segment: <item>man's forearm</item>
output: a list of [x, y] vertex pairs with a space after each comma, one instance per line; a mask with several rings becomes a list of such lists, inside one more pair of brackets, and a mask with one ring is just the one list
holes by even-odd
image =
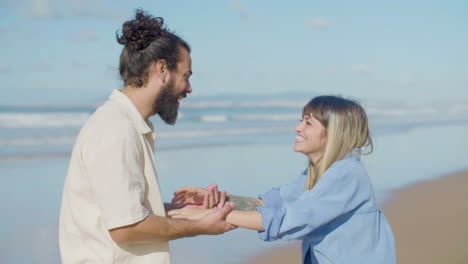
[[263, 201], [262, 200], [257, 198], [247, 197], [232, 195], [228, 195], [227, 200], [236, 204], [234, 210], [247, 211], [252, 211], [256, 210], [256, 207], [259, 207], [264, 205]]
[[154, 215], [150, 215], [142, 221], [135, 224], [114, 229], [110, 231], [113, 240], [119, 243], [132, 243], [158, 241], [167, 241], [185, 237], [189, 237], [199, 235], [203, 233], [203, 231], [198, 221], [179, 219], [173, 219]]

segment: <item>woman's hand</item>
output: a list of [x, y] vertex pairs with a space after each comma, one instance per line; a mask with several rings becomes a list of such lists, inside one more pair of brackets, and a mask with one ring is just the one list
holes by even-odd
[[226, 191], [220, 192], [219, 193], [217, 184], [211, 184], [204, 189], [200, 187], [195, 186], [191, 186], [183, 187], [179, 189], [174, 193], [174, 197], [171, 202], [176, 208], [186, 207], [184, 206], [199, 208], [214, 208], [216, 205], [219, 209], [223, 207], [226, 200]]
[[199, 220], [210, 214], [214, 213], [216, 209], [205, 209], [201, 208], [185, 207], [186, 208], [179, 209], [175, 209], [168, 212], [168, 216], [172, 218], [180, 219]]

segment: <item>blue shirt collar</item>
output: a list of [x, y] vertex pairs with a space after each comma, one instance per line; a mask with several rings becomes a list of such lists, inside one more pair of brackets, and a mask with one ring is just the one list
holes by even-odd
[[360, 160], [361, 153], [361, 149], [359, 148], [355, 148], [343, 159], [348, 159], [350, 158], [358, 160]]

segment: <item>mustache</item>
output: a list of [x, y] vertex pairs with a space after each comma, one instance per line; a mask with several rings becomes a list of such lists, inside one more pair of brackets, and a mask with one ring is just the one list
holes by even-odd
[[187, 97], [187, 93], [186, 92], [182, 92], [182, 94], [181, 92], [177, 98], [186, 98]]

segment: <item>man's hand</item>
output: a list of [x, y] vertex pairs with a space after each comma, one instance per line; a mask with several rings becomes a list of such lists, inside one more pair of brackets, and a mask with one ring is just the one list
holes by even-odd
[[206, 213], [197, 220], [173, 219], [166, 217], [151, 214], [143, 220], [137, 223], [116, 228], [109, 230], [110, 235], [116, 243], [139, 243], [151, 241], [172, 240], [184, 237], [189, 237], [199, 235], [213, 235], [222, 234], [237, 227], [225, 221], [227, 216], [232, 210], [234, 205], [231, 203], [226, 203], [224, 207], [209, 209], [199, 209]]
[[212, 211], [212, 213], [206, 214], [204, 217], [197, 221], [201, 230], [202, 234], [213, 235], [221, 234], [234, 229], [238, 227], [225, 221], [228, 214], [232, 211], [235, 205], [231, 202], [227, 202], [224, 206], [220, 208], [215, 208], [206, 211]]
[[226, 200], [226, 191], [220, 192], [219, 193], [217, 184], [211, 184], [204, 189], [200, 187], [194, 186], [189, 186], [178, 189], [174, 194], [174, 197], [171, 202], [175, 207], [179, 208], [187, 206], [187, 207], [204, 208], [213, 208], [217, 206], [218, 208], [222, 208]]

